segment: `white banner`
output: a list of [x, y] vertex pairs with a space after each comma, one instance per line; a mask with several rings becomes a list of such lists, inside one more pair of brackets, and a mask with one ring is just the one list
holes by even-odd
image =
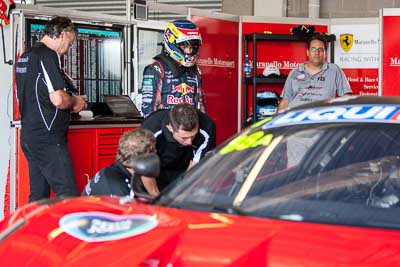
[[379, 24], [354, 24], [350, 25], [331, 25], [331, 33], [336, 35], [335, 50], [335, 63], [339, 65], [342, 68], [352, 69], [365, 68], [379, 68]]

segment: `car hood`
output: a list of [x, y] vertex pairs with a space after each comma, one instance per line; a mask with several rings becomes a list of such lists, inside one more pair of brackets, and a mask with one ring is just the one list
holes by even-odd
[[2, 266], [89, 266], [170, 266], [277, 266], [281, 267], [298, 266], [354, 266], [400, 266], [400, 231], [295, 222], [183, 210], [136, 203], [120, 204], [119, 198], [95, 197], [82, 197], [62, 200], [51, 205], [35, 203], [25, 206], [0, 224], [0, 255]]

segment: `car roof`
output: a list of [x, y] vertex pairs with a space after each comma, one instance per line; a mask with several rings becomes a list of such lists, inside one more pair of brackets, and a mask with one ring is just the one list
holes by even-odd
[[346, 96], [325, 100], [317, 101], [312, 103], [301, 105], [288, 109], [289, 110], [297, 110], [309, 108], [325, 107], [343, 105], [355, 105], [378, 104], [395, 104], [400, 105], [400, 97], [394, 96], [360, 96], [352, 95], [350, 96]]
[[326, 100], [318, 101], [308, 104], [301, 105], [279, 112], [273, 117], [255, 124], [253, 128], [260, 126], [264, 129], [274, 127], [297, 125], [301, 124], [340, 123], [354, 123], [358, 122], [363, 123], [391, 123], [400, 124], [400, 97], [363, 96], [345, 96]]

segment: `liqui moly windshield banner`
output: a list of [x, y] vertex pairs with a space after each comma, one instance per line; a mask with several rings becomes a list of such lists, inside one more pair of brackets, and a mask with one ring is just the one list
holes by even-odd
[[400, 50], [399, 46], [400, 42], [400, 35], [398, 34], [400, 23], [400, 9], [396, 8], [397, 9], [383, 9], [381, 20], [381, 24], [382, 48], [381, 52], [382, 54], [381, 77], [382, 95], [389, 96], [399, 96], [400, 94], [399, 77], [400, 79]]

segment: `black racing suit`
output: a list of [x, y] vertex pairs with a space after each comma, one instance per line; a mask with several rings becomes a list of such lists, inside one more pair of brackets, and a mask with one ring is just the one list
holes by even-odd
[[85, 187], [82, 193], [83, 196], [96, 195], [123, 196], [129, 195], [133, 196], [131, 188], [131, 175], [125, 167], [118, 161], [102, 169], [98, 172], [94, 176]]
[[186, 102], [193, 105], [198, 109], [205, 113], [207, 112], [204, 92], [202, 86], [201, 74], [200, 70], [196, 65], [192, 67], [186, 67], [178, 65], [178, 64], [163, 52], [155, 57], [154, 58], [154, 62], [144, 69], [142, 87], [142, 114], [146, 117], [151, 113], [159, 109], [169, 109], [177, 104]]
[[199, 162], [200, 159], [204, 157], [207, 152], [215, 148], [216, 144], [216, 129], [215, 124], [209, 116], [199, 111], [199, 130], [193, 141], [191, 146], [185, 146], [180, 144], [173, 138], [172, 133], [165, 127], [169, 122], [168, 113], [169, 115], [169, 110], [160, 110], [153, 113], [145, 119], [142, 125], [143, 128], [151, 130], [156, 138], [156, 149], [161, 161], [161, 167], [160, 174], [156, 179], [159, 190], [163, 189], [182, 175], [187, 169], [191, 160], [195, 163]]

